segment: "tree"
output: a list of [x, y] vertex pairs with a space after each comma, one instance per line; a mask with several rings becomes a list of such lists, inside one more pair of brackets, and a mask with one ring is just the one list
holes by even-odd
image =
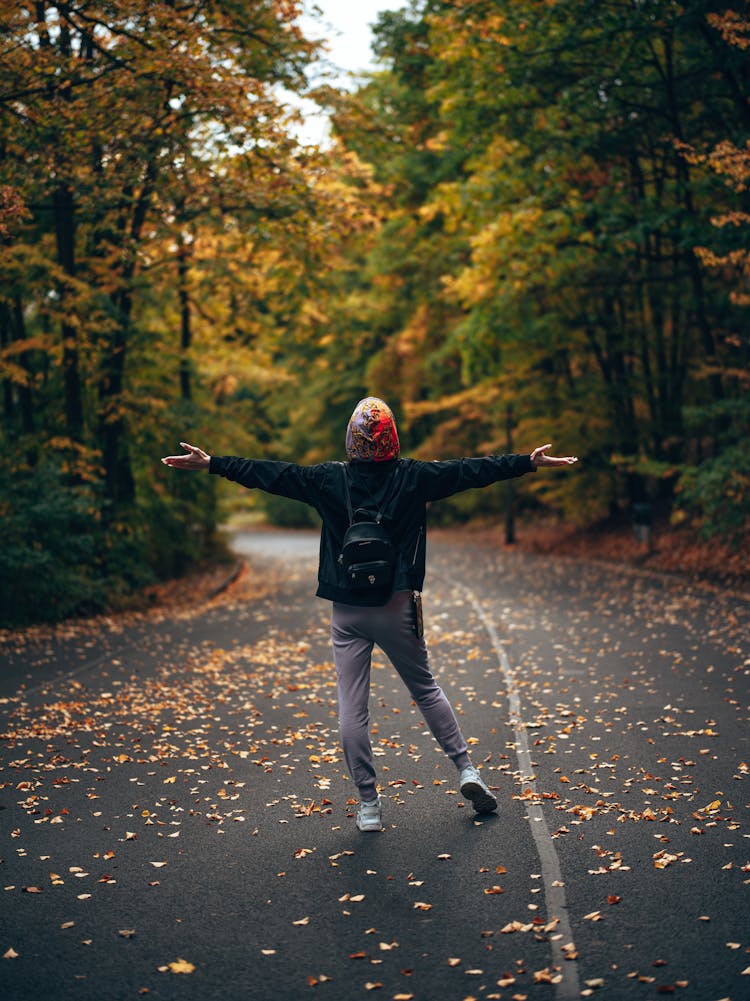
[[[64, 490], [91, 482], [100, 526], [98, 562], [110, 563], [118, 535], [130, 543], [133, 581], [149, 563], [159, 565], [149, 530], [158, 531], [171, 501], [153, 475], [153, 450], [145, 458], [140, 447], [152, 431], [154, 415], [163, 421], [176, 399], [198, 404], [184, 364], [152, 380], [158, 391], [146, 395], [153, 360], [163, 353], [188, 355], [191, 337], [190, 236], [202, 219], [253, 217], [256, 227], [276, 214], [309, 210], [305, 156], [291, 136], [278, 88], [305, 89], [304, 69], [316, 50], [302, 35], [296, 22], [301, 6], [296, 0], [260, 0], [252, 5], [226, 0], [214, 4], [162, 2], [4, 3], [0, 1], [0, 185], [15, 192], [2, 201], [8, 234], [2, 248], [8, 281], [0, 295], [1, 356], [7, 424], [3, 433], [5, 461], [14, 477], [38, 475], [28, 466], [43, 457], [55, 466]], [[160, 330], [166, 340], [154, 343], [145, 320], [166, 261], [176, 270], [181, 306], [179, 330]], [[193, 513], [211, 524], [211, 505], [204, 499]], [[14, 198], [29, 211], [24, 220], [14, 208]], [[167, 342], [177, 334], [180, 349]]]

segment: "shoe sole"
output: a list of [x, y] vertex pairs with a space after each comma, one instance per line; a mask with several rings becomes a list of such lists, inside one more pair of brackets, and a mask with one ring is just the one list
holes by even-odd
[[461, 792], [464, 797], [471, 802], [476, 813], [481, 814], [488, 814], [497, 811], [497, 799], [475, 782], [469, 782], [461, 787]]

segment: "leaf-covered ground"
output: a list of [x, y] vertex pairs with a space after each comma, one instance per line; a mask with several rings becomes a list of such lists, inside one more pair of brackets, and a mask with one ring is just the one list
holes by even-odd
[[[520, 523], [518, 527], [518, 545], [526, 551], [551, 554], [565, 554], [580, 558], [601, 560], [634, 567], [640, 571], [680, 575], [684, 579], [724, 589], [728, 587], [750, 598], [750, 561], [747, 556], [750, 545], [750, 527], [731, 540], [720, 537], [705, 538], [689, 524], [677, 526], [660, 523], [653, 525], [648, 539], [636, 537], [634, 526], [624, 524], [617, 527], [608, 524], [583, 528], [572, 525], [541, 521]], [[493, 536], [499, 543], [500, 534], [494, 531]]]
[[456, 789], [454, 769], [437, 748], [389, 664], [375, 655], [371, 724], [385, 807], [383, 833], [363, 835], [353, 825], [355, 794], [339, 748], [326, 603], [314, 600], [314, 543], [302, 535], [294, 561], [283, 547], [269, 563], [253, 555], [249, 568], [221, 597], [194, 605], [3, 638], [2, 704], [0, 973], [6, 998], [255, 998], [505, 999], [591, 997], [649, 999], [672, 994], [693, 1001], [741, 1000], [750, 991], [748, 771], [749, 604], [730, 596], [576, 561], [504, 551], [478, 537], [434, 539], [424, 606], [435, 671], [459, 713], [475, 759], [500, 798], [500, 816], [476, 820]]

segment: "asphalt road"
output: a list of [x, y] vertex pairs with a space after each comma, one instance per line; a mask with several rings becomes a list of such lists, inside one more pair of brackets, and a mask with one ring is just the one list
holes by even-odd
[[339, 749], [326, 603], [313, 598], [317, 539], [307, 534], [240, 537], [251, 570], [224, 598], [169, 618], [158, 612], [12, 638], [3, 644], [0, 677], [0, 997], [111, 1000], [141, 997], [203, 1001], [382, 998], [421, 1001], [601, 998], [646, 1001], [672, 995], [690, 1001], [750, 999], [750, 826], [748, 819], [750, 604], [740, 597], [574, 560], [509, 553], [481, 536], [432, 536], [425, 597], [426, 630], [435, 672], [458, 712], [476, 762], [499, 796], [499, 815], [478, 820], [456, 790], [455, 770], [442, 756], [386, 660], [375, 657], [371, 711], [385, 808], [382, 834], [359, 834], [353, 820], [354, 795]]

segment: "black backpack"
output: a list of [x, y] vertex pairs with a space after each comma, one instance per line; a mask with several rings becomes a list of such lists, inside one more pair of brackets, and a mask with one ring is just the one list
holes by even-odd
[[347, 466], [342, 464], [349, 524], [343, 540], [339, 561], [343, 567], [349, 588], [356, 591], [383, 590], [392, 586], [396, 566], [397, 552], [381, 521], [393, 491], [396, 477], [395, 472], [380, 509], [373, 518], [369, 514], [369, 520], [355, 521], [349, 487]]

